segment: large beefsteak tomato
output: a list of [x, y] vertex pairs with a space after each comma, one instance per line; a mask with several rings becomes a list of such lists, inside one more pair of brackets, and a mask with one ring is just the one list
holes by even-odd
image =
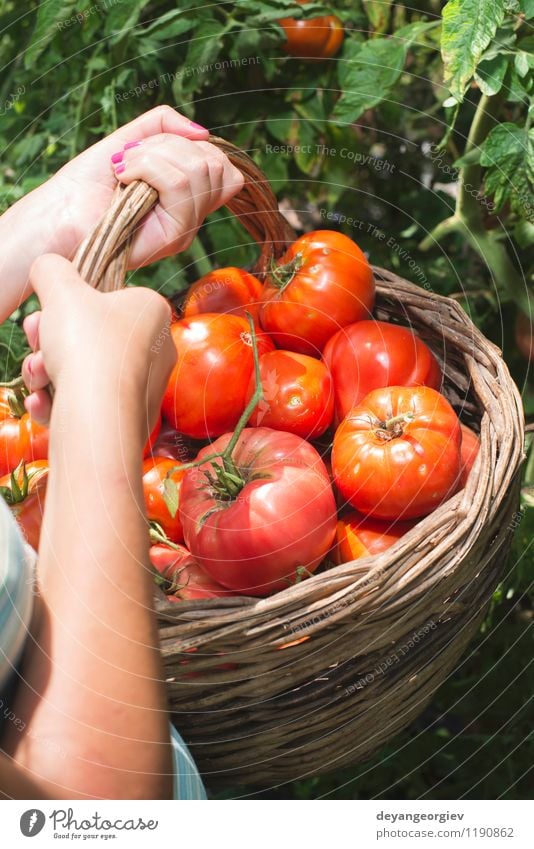
[[[334, 538], [336, 526], [336, 504], [327, 471], [317, 451], [306, 441], [295, 435], [260, 427], [244, 429], [232, 454], [233, 470], [225, 471], [221, 458], [206, 462], [187, 472], [183, 479], [180, 496], [180, 515], [187, 547], [203, 567], [217, 582], [239, 594], [263, 596], [288, 586], [298, 578], [301, 569], [312, 572], [326, 555]], [[225, 449], [232, 436], [227, 434], [199, 452], [198, 460]], [[231, 480], [226, 485], [226, 474]]]
[[372, 391], [342, 422], [335, 434], [332, 453], [333, 477], [341, 495], [357, 510], [366, 515], [389, 520], [418, 518], [429, 514], [457, 489], [461, 465], [461, 432], [459, 419], [447, 400], [433, 389], [425, 387], [388, 387]]

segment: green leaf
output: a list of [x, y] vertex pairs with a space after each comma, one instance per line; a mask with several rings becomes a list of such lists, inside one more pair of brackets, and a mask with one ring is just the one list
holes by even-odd
[[80, 22], [73, 11], [77, 0], [41, 0], [38, 9], [30, 46], [26, 51], [24, 59], [25, 68], [30, 69], [34, 67], [37, 60], [55, 36], [60, 32], [66, 34], [80, 26]]
[[363, 0], [363, 5], [369, 22], [373, 30], [378, 33], [383, 33], [387, 31], [390, 16], [391, 0]]
[[24, 358], [30, 351], [25, 334], [19, 326], [13, 321], [8, 318], [0, 327], [0, 381], [7, 381], [17, 377], [20, 373], [20, 369]]
[[182, 10], [173, 10], [163, 15], [146, 27], [141, 27], [135, 30], [135, 36], [145, 37], [148, 36], [155, 41], [160, 42], [182, 34], [190, 30], [196, 26], [194, 19], [186, 18]]
[[521, 11], [524, 15], [527, 20], [531, 19], [534, 15], [534, 0], [520, 0], [520, 5]]
[[503, 54], [499, 54], [491, 59], [481, 61], [474, 75], [476, 81], [484, 95], [491, 96], [498, 93], [502, 87], [508, 64], [507, 57]]
[[333, 117], [339, 121], [355, 122], [363, 112], [375, 106], [387, 97], [400, 76], [405, 62], [407, 48], [405, 43], [396, 39], [386, 38], [378, 38], [362, 43], [350, 39], [346, 40], [339, 66], [339, 80], [343, 93], [333, 110]]
[[122, 0], [122, 2], [117, 2], [108, 9], [106, 14], [105, 29], [105, 35], [114, 37], [110, 40], [115, 43], [128, 34], [137, 23], [144, 8], [149, 5], [150, 0]]
[[165, 478], [163, 487], [164, 491], [163, 497], [171, 518], [175, 518], [179, 505], [178, 488], [175, 481], [170, 477]]
[[525, 77], [528, 73], [530, 68], [529, 55], [525, 52], [520, 50], [516, 54], [514, 60], [514, 66], [517, 73], [521, 78]]
[[501, 209], [505, 202], [509, 201], [513, 211], [529, 222], [534, 222], [534, 129], [528, 131], [512, 123], [504, 123], [494, 128], [483, 143], [480, 164], [487, 169], [485, 176], [485, 191], [493, 197], [497, 212]]
[[180, 69], [183, 73], [182, 87], [183, 91], [188, 92], [200, 89], [204, 83], [210, 79], [210, 75], [213, 70], [212, 65], [218, 57], [222, 47], [222, 39], [224, 30], [219, 21], [209, 19], [202, 22], [201, 26], [196, 30], [189, 43], [184, 67]]
[[521, 248], [524, 249], [531, 247], [534, 243], [534, 223], [531, 223], [525, 220], [519, 220], [515, 226], [514, 231], [514, 237]]
[[443, 10], [443, 23], [441, 48], [444, 65], [444, 81], [458, 102], [462, 102], [468, 82], [472, 78], [483, 53], [495, 35], [497, 28], [503, 21], [506, 9], [505, 0], [449, 0]]

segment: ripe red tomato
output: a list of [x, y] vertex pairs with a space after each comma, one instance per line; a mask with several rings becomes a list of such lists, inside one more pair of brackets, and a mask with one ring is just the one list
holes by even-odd
[[461, 430], [459, 420], [447, 400], [433, 389], [425, 387], [397, 387], [375, 389], [343, 420], [334, 437], [332, 456], [332, 464], [335, 483], [343, 497], [356, 509], [366, 515], [389, 520], [418, 518], [428, 514], [445, 500], [457, 487], [460, 465]]
[[[243, 431], [233, 452], [233, 463], [244, 484], [233, 498], [222, 491], [215, 469], [222, 475], [222, 461], [207, 462], [187, 472], [181, 485], [180, 514], [187, 546], [198, 561], [215, 580], [239, 594], [263, 596], [290, 585], [300, 574], [299, 566], [311, 573], [326, 555], [334, 538], [336, 523], [336, 504], [326, 469], [317, 451], [307, 442], [295, 435], [265, 428], [251, 428]], [[223, 450], [229, 443], [232, 434], [226, 434], [199, 453], [198, 459]]]
[[250, 312], [256, 323], [258, 320], [259, 304], [263, 288], [261, 282], [251, 274], [242, 269], [234, 267], [228, 267], [214, 270], [193, 283], [188, 292], [183, 307], [183, 313], [184, 317], [207, 313], [230, 313], [246, 318], [246, 312]]
[[[284, 18], [279, 21], [287, 37], [287, 42], [284, 46], [285, 51], [294, 57], [316, 59], [329, 58], [337, 54], [344, 40], [344, 31], [342, 21], [335, 15], [327, 15], [305, 20], [290, 18]], [[297, 0], [301, 3], [305, 4], [309, 0]]]
[[47, 459], [49, 434], [48, 428], [31, 419], [25, 411], [19, 418], [12, 415], [0, 419], [0, 476], [13, 470], [21, 461], [30, 462], [37, 460]]
[[194, 460], [198, 451], [198, 446], [193, 447], [190, 439], [183, 436], [167, 423], [163, 423], [157, 439], [153, 447], [153, 456], [172, 458], [180, 463], [186, 463]]
[[338, 564], [345, 563], [359, 558], [381, 553], [389, 548], [405, 534], [415, 526], [415, 522], [388, 522], [362, 515], [355, 510], [338, 519], [336, 534], [336, 543], [332, 553], [334, 562]]
[[38, 549], [43, 515], [49, 467], [47, 462], [43, 460], [27, 463], [22, 460], [16, 469], [0, 478], [0, 493], [9, 505], [27, 542], [36, 550]]
[[[148, 457], [143, 464], [143, 490], [147, 519], [159, 524], [168, 538], [173, 542], [183, 542], [183, 533], [178, 510], [179, 492], [184, 471], [175, 471], [178, 463], [168, 457]], [[168, 479], [168, 496], [170, 507], [165, 498], [165, 484]], [[173, 516], [174, 505], [176, 510]]]
[[330, 337], [344, 326], [370, 317], [375, 297], [375, 286], [372, 270], [364, 254], [352, 240], [340, 233], [325, 230], [308, 233], [295, 241], [268, 275], [265, 283], [260, 310], [261, 325], [272, 337], [278, 347], [306, 354], [319, 356]]
[[[260, 360], [260, 369], [263, 397], [249, 420], [251, 426], [261, 426], [289, 432], [310, 440], [321, 436], [331, 424], [333, 418], [334, 400], [332, 380], [329, 372], [325, 365], [315, 358], [289, 351], [277, 350], [263, 354]], [[256, 384], [253, 373], [248, 388], [247, 403], [253, 394]]]
[[336, 414], [339, 422], [374, 389], [387, 386], [429, 386], [437, 390], [441, 387], [442, 377], [440, 368], [430, 349], [409, 329], [381, 321], [367, 320], [358, 322], [342, 329], [329, 340], [323, 352], [323, 360], [330, 370], [334, 383]]
[[166, 597], [171, 601], [176, 601], [218, 597], [233, 595], [230, 591], [219, 585], [206, 573], [187, 549], [180, 545], [175, 549], [162, 545], [155, 545], [150, 548], [149, 554], [152, 565], [159, 572], [163, 579], [162, 590], [172, 593]]
[[461, 423], [462, 440], [461, 445], [461, 465], [460, 482], [459, 489], [466, 487], [468, 477], [479, 451], [480, 447], [480, 439], [470, 428]]
[[[196, 439], [212, 438], [232, 430], [245, 408], [247, 387], [254, 367], [252, 343], [248, 321], [239, 316], [219, 314], [204, 314], [179, 320], [171, 326], [171, 332], [177, 351], [178, 357], [165, 393], [162, 406], [164, 415], [176, 430]], [[275, 347], [266, 334], [257, 333], [258, 354], [263, 353]]]
[[161, 415], [157, 421], [155, 426], [150, 435], [143, 452], [143, 457], [148, 457], [152, 454], [154, 446], [158, 438], [161, 428], [162, 424]]

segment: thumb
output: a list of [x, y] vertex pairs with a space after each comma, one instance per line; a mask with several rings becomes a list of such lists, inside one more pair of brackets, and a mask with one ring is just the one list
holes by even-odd
[[29, 276], [31, 286], [36, 293], [43, 308], [53, 304], [78, 290], [82, 287], [86, 290], [91, 289], [78, 273], [71, 262], [61, 256], [53, 254], [46, 254], [39, 257], [32, 263]]

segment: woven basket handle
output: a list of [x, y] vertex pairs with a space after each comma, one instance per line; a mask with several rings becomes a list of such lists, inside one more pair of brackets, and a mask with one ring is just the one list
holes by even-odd
[[[118, 185], [110, 208], [76, 252], [74, 263], [81, 276], [91, 285], [103, 291], [113, 291], [121, 288], [124, 284], [132, 238], [139, 223], [158, 201], [158, 192], [143, 181], [135, 181], [127, 186]], [[225, 153], [233, 164], [243, 173], [245, 180], [243, 188], [226, 206], [238, 218], [249, 233], [260, 246], [260, 255], [254, 269], [255, 273], [261, 276], [265, 273], [270, 258], [280, 256], [296, 236], [280, 212], [275, 196], [266, 177], [249, 156], [230, 142], [215, 136], [210, 136], [209, 141]]]

